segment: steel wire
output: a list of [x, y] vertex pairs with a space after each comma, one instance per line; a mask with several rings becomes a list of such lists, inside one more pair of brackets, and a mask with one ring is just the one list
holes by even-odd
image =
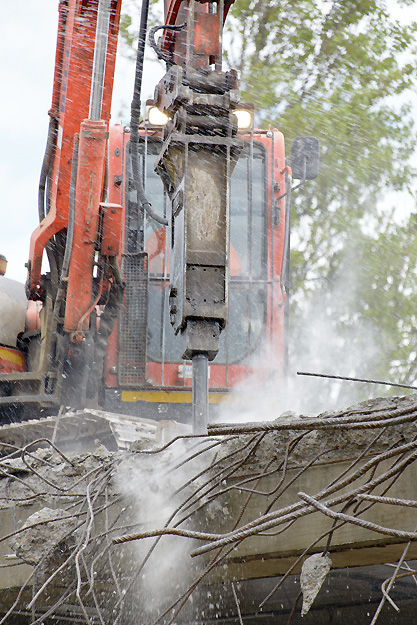
[[[172, 598], [167, 597], [168, 607], [160, 607], [152, 625], [173, 623], [198, 586], [215, 568], [234, 560], [236, 550], [246, 538], [260, 536], [273, 540], [278, 535], [287, 535], [298, 520], [312, 514], [323, 514], [334, 521], [330, 529], [313, 538], [307, 547], [289, 565], [287, 570], [261, 603], [260, 608], [278, 591], [307, 554], [316, 551], [327, 536], [326, 551], [331, 550], [333, 538], [341, 527], [349, 524], [410, 543], [417, 538], [417, 531], [409, 532], [400, 527], [386, 527], [360, 517], [373, 506], [417, 507], [417, 501], [395, 496], [396, 482], [417, 459], [417, 440], [409, 440], [409, 429], [397, 431], [398, 439], [392, 442], [391, 429], [417, 421], [417, 404], [392, 410], [352, 409], [348, 417], [338, 416], [258, 426], [227, 427], [227, 438], [221, 427], [211, 428], [208, 437], [181, 436], [156, 450], [142, 450], [134, 455], [159, 455], [158, 464], [165, 465], [164, 479], [168, 480], [174, 471], [179, 474], [172, 489], [169, 480], [164, 488], [175, 506], [163, 528], [140, 529], [140, 523], [126, 523], [126, 498], [114, 490], [114, 478], [122, 460], [116, 455], [79, 475], [76, 470], [65, 478], [67, 482], [57, 482], [54, 471], [58, 463], [39, 457], [26, 446], [22, 450], [14, 449], [9, 456], [20, 457], [25, 464], [27, 475], [36, 477], [43, 486], [39, 492], [20, 499], [11, 491], [10, 501], [41, 501], [48, 498], [63, 498], [72, 519], [78, 519], [76, 538], [71, 550], [54, 568], [33, 595], [25, 609], [35, 609], [45, 590], [55, 584], [59, 574], [72, 574], [72, 581], [53, 604], [38, 610], [34, 624], [62, 612], [64, 602], [71, 601], [78, 606], [80, 622], [119, 625], [128, 605], [134, 605], [141, 586], [141, 572], [152, 560], [157, 567], [155, 547], [167, 535], [181, 536], [187, 541], [203, 541], [207, 543], [187, 553], [187, 557], [214, 551], [208, 563], [197, 564], [193, 579]], [[331, 447], [308, 454], [296, 452], [296, 448], [308, 432], [324, 432], [331, 429], [350, 431], [380, 429], [357, 453], [347, 467], [343, 464], [335, 477], [316, 493], [308, 494], [300, 487], [300, 501], [291, 501], [291, 486], [311, 469], [326, 453], [330, 462], [338, 451]], [[204, 510], [227, 501], [230, 491], [240, 494], [226, 533], [213, 532], [208, 523], [200, 529], [199, 525], [205, 517]], [[120, 569], [115, 558], [121, 541], [156, 537], [142, 560], [130, 571]], [[414, 570], [400, 573], [407, 552], [405, 548], [392, 577], [383, 583], [381, 603], [370, 624], [374, 625], [384, 603], [392, 601], [389, 594], [395, 579], [416, 574]], [[280, 432], [294, 431], [280, 455], [262, 457], [263, 443], [270, 450]], [[14, 475], [0, 459], [0, 479], [24, 487], [31, 486], [25, 475]], [[181, 459], [165, 463], [165, 452], [177, 441], [185, 442]], [[21, 588], [16, 599], [0, 621], [0, 625], [18, 609], [33, 576]], [[54, 521], [42, 521], [0, 537], [2, 541]], [[51, 445], [51, 451], [75, 469], [81, 466]], [[237, 599], [236, 589], [232, 586], [239, 624], [245, 620]], [[98, 583], [112, 586], [113, 594], [104, 598]], [[125, 536], [114, 536], [130, 527], [140, 530]], [[45, 555], [34, 568], [39, 572], [47, 561]], [[267, 489], [259, 487], [266, 478], [273, 482]], [[196, 452], [193, 437], [204, 447]], [[255, 517], [253, 511], [263, 509], [265, 513]], [[249, 508], [251, 498], [256, 498], [256, 505]], [[204, 455], [216, 448], [215, 454]], [[239, 526], [244, 516], [246, 522]], [[271, 510], [278, 503], [279, 509]]]

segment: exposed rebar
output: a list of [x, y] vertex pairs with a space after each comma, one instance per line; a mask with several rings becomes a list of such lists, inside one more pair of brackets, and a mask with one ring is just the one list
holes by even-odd
[[297, 371], [297, 375], [302, 376], [306, 376], [322, 378], [339, 380], [344, 381], [351, 381], [365, 383], [370, 384], [385, 385], [393, 387], [404, 388], [406, 389], [417, 390], [416, 386], [405, 384], [364, 378], [353, 377], [334, 375], [318, 373], [307, 372]]

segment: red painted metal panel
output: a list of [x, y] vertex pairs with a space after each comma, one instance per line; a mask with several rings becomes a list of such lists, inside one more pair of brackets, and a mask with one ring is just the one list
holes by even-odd
[[74, 235], [68, 282], [64, 329], [68, 332], [74, 333], [87, 331], [89, 324], [89, 311], [91, 312], [93, 304], [92, 297], [94, 257], [98, 236], [98, 218], [103, 182], [107, 135], [107, 125], [105, 121], [96, 121], [86, 120], [81, 125], [75, 206]]
[[102, 203], [100, 204], [102, 219], [102, 229], [101, 250], [101, 254], [105, 256], [119, 256], [121, 249], [122, 217], [123, 219], [122, 209], [122, 205], [111, 203]]
[[198, 13], [198, 19], [195, 24], [194, 29], [194, 55], [209, 56], [213, 56], [217, 57], [219, 53], [219, 20], [217, 14], [202, 13]]
[[[31, 295], [34, 299], [41, 295], [41, 269], [43, 252], [50, 238], [67, 227], [71, 168], [75, 135], [80, 132], [80, 127], [83, 120], [88, 118], [94, 53], [98, 0], [69, 0], [67, 4], [61, 1], [57, 46], [51, 114], [57, 120], [57, 132], [50, 185], [49, 212], [31, 236], [29, 256], [30, 267], [29, 284]], [[111, 7], [111, 22], [108, 45], [104, 93], [103, 96], [102, 119], [108, 123], [110, 116], [111, 99], [121, 0], [113, 0]]]

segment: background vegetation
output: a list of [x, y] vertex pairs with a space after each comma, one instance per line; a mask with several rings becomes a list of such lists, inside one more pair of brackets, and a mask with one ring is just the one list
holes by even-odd
[[[384, 379], [406, 383], [417, 383], [417, 218], [414, 206], [415, 172], [413, 165], [416, 137], [414, 123], [417, 52], [415, 43], [417, 24], [408, 22], [403, 13], [411, 1], [355, 0], [236, 0], [229, 14], [226, 27], [225, 62], [241, 72], [243, 101], [253, 102], [258, 112], [258, 125], [277, 127], [285, 133], [288, 153], [294, 136], [311, 135], [319, 138], [321, 146], [320, 178], [307, 184], [293, 196], [292, 243], [291, 361], [293, 370], [302, 368], [336, 374]], [[124, 40], [129, 44], [130, 16], [125, 14], [123, 24]], [[337, 392], [352, 397], [352, 386], [344, 385]], [[369, 387], [361, 391], [364, 397], [369, 396]], [[154, 1], [154, 11], [161, 4]]]

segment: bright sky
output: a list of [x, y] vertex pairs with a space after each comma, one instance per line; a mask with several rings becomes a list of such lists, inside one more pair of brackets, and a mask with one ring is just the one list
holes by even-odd
[[[8, 277], [22, 281], [26, 279], [25, 263], [28, 257], [30, 235], [38, 223], [37, 195], [39, 175], [46, 141], [48, 122], [48, 112], [51, 101], [58, 13], [58, 0], [15, 0], [3, 3], [0, 27], [0, 83], [2, 87], [2, 95], [0, 99], [0, 164], [1, 214], [3, 219], [0, 241], [0, 254], [4, 254], [9, 260]], [[114, 98], [114, 121], [120, 121], [119, 113], [123, 106], [128, 112], [132, 95], [134, 69], [119, 58], [117, 65]], [[162, 73], [153, 62], [145, 72], [143, 97], [152, 97], [153, 87]], [[407, 16], [417, 18], [417, 7], [415, 2], [407, 11]], [[138, 13], [141, 4], [138, 0]]]
[[[25, 282], [26, 270], [24, 265], [28, 258], [30, 235], [38, 224], [37, 198], [39, 177], [46, 141], [49, 120], [48, 113], [51, 104], [58, 16], [58, 0], [14, 0], [3, 4], [0, 25], [0, 84], [2, 85], [0, 103], [0, 176], [2, 225], [0, 240], [0, 254], [6, 255], [8, 262], [7, 277]], [[134, 66], [120, 58], [117, 63], [113, 107], [114, 121], [120, 121], [120, 110], [129, 111], [133, 92]], [[143, 97], [152, 97], [154, 84], [163, 73], [153, 62], [146, 72], [145, 66]], [[140, 2], [138, 2], [138, 15], [140, 10]]]
[[27, 277], [24, 265], [27, 259], [30, 233], [37, 226], [37, 186], [46, 138], [48, 121], [47, 112], [50, 106], [57, 20], [57, 0], [43, 0], [39, 2], [23, 0], [14, 0], [3, 5], [3, 15], [0, 25], [0, 79], [2, 86], [2, 96], [0, 100], [0, 187], [2, 191], [2, 204], [1, 208], [2, 222], [0, 250], [9, 260], [8, 277], [23, 280]]

